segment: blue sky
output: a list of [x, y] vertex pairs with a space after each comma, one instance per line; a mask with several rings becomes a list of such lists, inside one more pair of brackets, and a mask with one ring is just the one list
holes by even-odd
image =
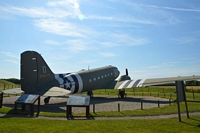
[[36, 0], [32, 1], [22, 0], [1, 0], [0, 5], [0, 78], [20, 78], [20, 54], [27, 50], [33, 50], [39, 52], [47, 62], [54, 73], [62, 73], [78, 71], [82, 69], [93, 68], [109, 65], [117, 66], [122, 75], [125, 73], [125, 69], [129, 68], [129, 74], [133, 79], [144, 78], [170, 77], [175, 76], [200, 75], [200, 0], [166, 0], [168, 1], [160, 0], [92, 0]]

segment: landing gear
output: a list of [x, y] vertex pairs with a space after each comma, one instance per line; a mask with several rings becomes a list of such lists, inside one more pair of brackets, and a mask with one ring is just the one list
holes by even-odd
[[49, 96], [45, 98], [44, 101], [45, 104], [48, 104], [51, 97]]
[[126, 96], [125, 89], [120, 89], [118, 95], [118, 97], [123, 98], [127, 97]]
[[88, 95], [91, 97], [93, 97], [93, 92], [92, 91], [88, 91], [87, 94]]

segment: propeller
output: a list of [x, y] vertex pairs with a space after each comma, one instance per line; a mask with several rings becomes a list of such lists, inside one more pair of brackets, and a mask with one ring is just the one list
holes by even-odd
[[126, 67], [126, 74], [128, 77], [128, 69]]

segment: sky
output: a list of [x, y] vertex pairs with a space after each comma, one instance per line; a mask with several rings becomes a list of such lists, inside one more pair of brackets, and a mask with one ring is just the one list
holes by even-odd
[[26, 50], [36, 51], [41, 54], [54, 73], [62, 73], [75, 72], [84, 69], [90, 69], [110, 65], [118, 67], [121, 75], [125, 74], [125, 69], [128, 68], [130, 77], [134, 79], [185, 76], [200, 75], [200, 0], [119, 0], [28, 0], [0, 0], [0, 78], [16, 78], [20, 79], [20, 54]]

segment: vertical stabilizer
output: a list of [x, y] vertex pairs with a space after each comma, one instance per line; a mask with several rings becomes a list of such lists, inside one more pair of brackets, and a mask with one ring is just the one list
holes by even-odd
[[[58, 84], [57, 80], [55, 80], [55, 78], [54, 74], [48, 66], [40, 54], [34, 51], [26, 51], [22, 53], [21, 54], [21, 84], [22, 90], [26, 93], [33, 93], [36, 91], [41, 91], [42, 94], [47, 90], [54, 86], [57, 86]], [[43, 90], [44, 92], [42, 92]]]

